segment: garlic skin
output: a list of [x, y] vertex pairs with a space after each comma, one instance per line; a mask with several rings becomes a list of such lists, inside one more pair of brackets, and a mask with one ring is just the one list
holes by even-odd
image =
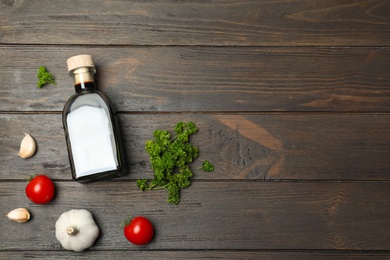
[[55, 225], [55, 229], [56, 237], [63, 247], [68, 250], [72, 250], [77, 252], [82, 251], [92, 246], [99, 235], [99, 228], [96, 224], [91, 213], [87, 210], [83, 209], [72, 209], [72, 210], [65, 212], [60, 216]]
[[25, 136], [22, 141], [20, 147], [19, 153], [18, 154], [21, 158], [25, 159], [29, 158], [35, 154], [36, 150], [36, 143], [32, 136], [28, 134], [25, 134]]
[[30, 214], [28, 210], [24, 208], [18, 208], [11, 211], [7, 214], [7, 217], [11, 220], [16, 222], [21, 223], [27, 222], [30, 218]]

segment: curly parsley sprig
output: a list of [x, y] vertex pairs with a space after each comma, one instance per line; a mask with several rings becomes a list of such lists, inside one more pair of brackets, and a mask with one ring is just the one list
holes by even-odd
[[[180, 201], [180, 190], [190, 186], [193, 173], [188, 164], [192, 162], [199, 156], [199, 148], [189, 143], [189, 137], [199, 130], [193, 122], [186, 123], [180, 122], [176, 124], [174, 130], [176, 134], [172, 139], [168, 130], [155, 130], [153, 134], [154, 140], [146, 141], [145, 148], [149, 155], [152, 169], [154, 172], [154, 179], [150, 180], [144, 179], [140, 179], [136, 182], [141, 191], [149, 190], [166, 189], [169, 193], [167, 200], [169, 203], [178, 204]], [[201, 168], [205, 171], [212, 171], [215, 167], [206, 160]]]
[[46, 67], [42, 66], [40, 66], [38, 70], [37, 78], [38, 80], [37, 84], [38, 88], [42, 88], [45, 85], [50, 83], [51, 84], [56, 85], [55, 81], [54, 80], [54, 76], [50, 73], [47, 71]]
[[210, 172], [214, 170], [214, 165], [208, 161], [207, 160], [203, 162], [202, 167], [198, 168], [200, 169], [204, 170], [202, 171]]

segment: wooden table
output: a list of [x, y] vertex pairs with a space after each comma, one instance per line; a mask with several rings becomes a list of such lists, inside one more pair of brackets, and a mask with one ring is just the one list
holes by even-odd
[[[206, 0], [138, 1], [39, 1], [2, 0], [0, 6], [0, 197], [1, 204], [0, 235], [0, 259], [38, 258], [43, 259], [85, 258], [96, 259], [177, 259], [181, 258], [264, 259], [389, 259], [390, 252], [390, 0], [356, 0], [210, 1]], [[67, 72], [66, 59], [76, 54], [92, 54], [97, 68], [96, 78], [99, 89], [109, 96], [117, 109], [123, 132], [129, 170], [125, 177], [85, 184], [74, 182], [71, 177], [61, 118], [64, 103], [74, 92], [73, 83]], [[191, 165], [195, 173], [192, 186], [182, 190], [180, 205], [166, 203], [166, 190], [145, 192], [138, 191], [135, 181], [140, 178], [152, 178], [153, 174], [144, 145], [155, 129], [172, 129], [178, 121], [192, 121], [200, 128], [190, 141], [201, 149], [200, 157]], [[95, 245], [81, 254], [64, 250], [55, 238], [54, 225], [61, 213], [74, 208], [85, 208], [92, 212], [102, 231]], [[135, 246], [126, 241], [119, 226], [129, 214], [147, 216], [157, 229], [154, 239], [148, 246]], [[24, 191], [28, 175], [44, 173], [55, 181], [57, 195], [49, 205], [38, 205], [28, 201]], [[30, 133], [38, 142], [38, 150], [34, 157], [24, 160], [17, 156], [24, 133]], [[15, 207], [27, 207], [33, 218], [25, 224], [11, 222], [4, 216]], [[38, 89], [36, 85], [37, 70], [43, 64], [55, 77], [57, 84]], [[216, 164], [214, 173], [204, 173], [196, 169], [205, 158]]]

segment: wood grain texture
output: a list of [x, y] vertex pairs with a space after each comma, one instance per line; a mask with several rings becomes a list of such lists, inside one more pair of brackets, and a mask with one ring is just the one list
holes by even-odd
[[[7, 197], [0, 210], [3, 216], [16, 207], [28, 207], [33, 218], [25, 224], [13, 223], [4, 217], [0, 221], [0, 227], [3, 234], [0, 238], [0, 250], [62, 250], [55, 238], [54, 225], [61, 213], [74, 208], [85, 208], [91, 211], [101, 230], [101, 234], [92, 250], [216, 250], [307, 249], [316, 250], [323, 249], [352, 250], [386, 250], [390, 245], [389, 235], [390, 219], [389, 183], [295, 183], [273, 182], [196, 182], [189, 188], [182, 190], [181, 204], [171, 205], [165, 202], [167, 194], [164, 190], [149, 192], [140, 192], [134, 182], [101, 182], [84, 185], [73, 182], [55, 182], [57, 193], [53, 202], [45, 206], [33, 204], [23, 195], [25, 182], [2, 182], [0, 184], [0, 197]], [[128, 214], [147, 216], [155, 226], [156, 235], [153, 241], [145, 247], [138, 247], [131, 244], [126, 240], [118, 226]]]
[[0, 252], [0, 258], [5, 259], [11, 255], [13, 260], [26, 259], [39, 259], [43, 260], [56, 259], [68, 259], [72, 258], [81, 259], [94, 259], [99, 260], [114, 259], [118, 260], [125, 259], [159, 259], [163, 260], [180, 259], [225, 259], [229, 260], [248, 259], [266, 259], [264, 260], [284, 259], [289, 260], [294, 259], [307, 260], [316, 259], [323, 260], [333, 259], [368, 260], [376, 259], [377, 260], [387, 260], [389, 256], [386, 252], [357, 252], [340, 250], [328, 251], [323, 251], [309, 250], [301, 252], [287, 251], [258, 251], [252, 250], [248, 251], [240, 250], [199, 250], [171, 251], [167, 250], [161, 251], [154, 251], [148, 250], [142, 251], [138, 250], [102, 251], [93, 251], [89, 250], [84, 252], [58, 251], [26, 251]]
[[[390, 87], [390, 0], [247, 0], [243, 1], [191, 0], [80, 1], [22, 0], [0, 0], [0, 215], [0, 259], [134, 259], [389, 259], [390, 253]], [[72, 80], [67, 73], [66, 60], [71, 56], [84, 53], [93, 55], [97, 69], [97, 86], [111, 98], [121, 120], [129, 168], [128, 176], [83, 185], [71, 180], [61, 118], [61, 112], [66, 101], [74, 92]], [[171, 129], [179, 121], [194, 121], [201, 130], [190, 140], [201, 149], [200, 158], [191, 166], [195, 170], [206, 158], [217, 166], [213, 173], [195, 172], [193, 184], [183, 191], [180, 205], [167, 204], [167, 191], [140, 192], [134, 180], [153, 176], [144, 147], [155, 129]], [[76, 254], [61, 248], [54, 235], [54, 224], [62, 212], [74, 208], [87, 208], [92, 212], [102, 231], [95, 245], [88, 251]], [[126, 241], [118, 226], [130, 214], [147, 216], [155, 224], [156, 236], [152, 243], [143, 247], [135, 246]], [[34, 205], [25, 195], [26, 177], [38, 173], [46, 174], [55, 181], [57, 195], [49, 205]], [[38, 151], [34, 157], [24, 160], [16, 155], [25, 132], [31, 134], [38, 141]], [[27, 207], [33, 218], [25, 224], [12, 222], [3, 216], [16, 207]], [[37, 70], [43, 64], [54, 75], [58, 86], [36, 87]]]
[[[200, 157], [191, 165], [194, 169], [198, 168], [203, 160], [209, 160], [215, 164], [216, 170], [212, 173], [197, 171], [194, 178], [200, 180], [229, 180], [258, 179], [277, 180], [281, 179], [310, 180], [390, 180], [390, 119], [388, 114], [371, 115], [367, 114], [332, 115], [320, 114], [238, 114], [219, 114], [213, 115], [201, 114], [121, 114], [120, 117], [129, 168], [129, 173], [124, 179], [152, 178], [148, 155], [144, 147], [146, 141], [152, 138], [153, 131], [157, 129], [172, 130], [178, 121], [194, 121], [200, 129], [190, 141], [201, 150]], [[57, 179], [70, 179], [71, 176], [60, 114], [0, 114], [0, 173], [0, 179], [26, 179], [30, 174], [46, 173]], [[18, 149], [25, 132], [30, 133], [38, 142], [38, 151], [34, 157], [24, 160], [17, 156]]]
[[[0, 46], [0, 77], [4, 79], [0, 84], [0, 111], [62, 111], [65, 102], [74, 92], [73, 83], [67, 72], [66, 59], [81, 52], [93, 55], [98, 70], [96, 77], [98, 88], [106, 93], [119, 111], [181, 112], [246, 111], [385, 111], [390, 112], [390, 90], [388, 85], [390, 81], [389, 48], [236, 48], [172, 47], [146, 48], [108, 47], [104, 48], [84, 47]], [[57, 86], [48, 86], [41, 89], [36, 88], [37, 68], [44, 64], [56, 78]]]
[[0, 2], [0, 43], [37, 44], [54, 44], [147, 45], [194, 45], [285, 46], [354, 46], [374, 45], [389, 46], [390, 24], [390, 5], [388, 1], [378, 0], [341, 0], [323, 1], [319, 0], [245, 1], [210, 1], [206, 0], [190, 1], [103, 1], [83, 1], [77, 5], [70, 1], [37, 1], [8, 0]]

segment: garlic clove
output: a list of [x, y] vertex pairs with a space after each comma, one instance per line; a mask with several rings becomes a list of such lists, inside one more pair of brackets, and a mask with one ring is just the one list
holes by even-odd
[[30, 214], [28, 210], [24, 208], [18, 208], [11, 211], [7, 214], [7, 217], [11, 220], [15, 221], [16, 222], [22, 223], [27, 222], [30, 218]]
[[35, 154], [36, 150], [36, 143], [32, 136], [28, 134], [25, 134], [25, 136], [22, 141], [21, 144], [20, 149], [18, 154], [21, 158], [25, 159], [29, 158]]

